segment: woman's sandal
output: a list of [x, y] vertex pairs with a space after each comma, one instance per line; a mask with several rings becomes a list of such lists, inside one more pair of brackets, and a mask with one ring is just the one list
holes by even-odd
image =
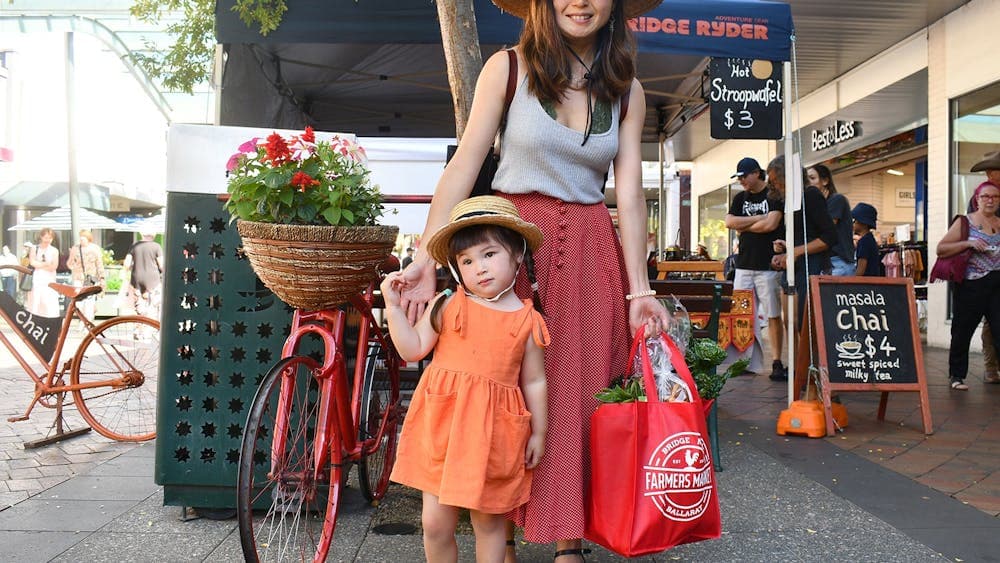
[[586, 548], [576, 548], [572, 549], [565, 549], [554, 552], [554, 559], [561, 557], [562, 556], [579, 555], [583, 561], [585, 559], [584, 555], [591, 553], [591, 550]]
[[953, 390], [967, 390], [969, 389], [968, 385], [964, 383], [964, 381], [955, 379], [957, 380], [951, 380], [950, 387]]

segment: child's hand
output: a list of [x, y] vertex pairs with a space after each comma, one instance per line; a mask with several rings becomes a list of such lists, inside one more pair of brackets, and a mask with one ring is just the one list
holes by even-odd
[[532, 433], [528, 440], [525, 455], [525, 464], [527, 469], [533, 469], [540, 461], [544, 453], [545, 447], [545, 435]]
[[406, 283], [402, 276], [401, 272], [396, 271], [387, 275], [380, 285], [380, 290], [387, 307], [395, 307], [400, 305], [401, 295], [402, 290], [405, 289]]

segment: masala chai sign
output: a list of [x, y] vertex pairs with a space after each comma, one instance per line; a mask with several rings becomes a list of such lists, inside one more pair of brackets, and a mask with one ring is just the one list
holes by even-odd
[[[919, 392], [925, 433], [932, 433], [923, 357], [917, 324], [916, 305], [912, 278], [814, 276], [811, 280], [824, 404], [829, 412], [830, 391], [883, 391], [878, 416], [883, 421], [888, 392], [899, 391]], [[828, 435], [833, 424], [831, 419], [828, 423]]]

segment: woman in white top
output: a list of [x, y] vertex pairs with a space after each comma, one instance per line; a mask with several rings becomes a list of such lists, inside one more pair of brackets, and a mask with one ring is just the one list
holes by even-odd
[[37, 245], [31, 249], [29, 256], [29, 263], [34, 269], [31, 297], [28, 303], [28, 311], [39, 316], [52, 317], [59, 317], [59, 296], [48, 284], [56, 281], [56, 271], [59, 260], [59, 251], [52, 243], [54, 239], [54, 230], [46, 227], [40, 231]]

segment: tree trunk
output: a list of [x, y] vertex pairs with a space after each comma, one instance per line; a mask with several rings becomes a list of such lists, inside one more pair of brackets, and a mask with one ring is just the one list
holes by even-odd
[[449, 83], [453, 98], [456, 127], [456, 138], [460, 140], [464, 132], [471, 108], [477, 78], [482, 68], [482, 59], [475, 16], [473, 8], [473, 0], [436, 0], [437, 8], [442, 37], [442, 41], [448, 72]]

